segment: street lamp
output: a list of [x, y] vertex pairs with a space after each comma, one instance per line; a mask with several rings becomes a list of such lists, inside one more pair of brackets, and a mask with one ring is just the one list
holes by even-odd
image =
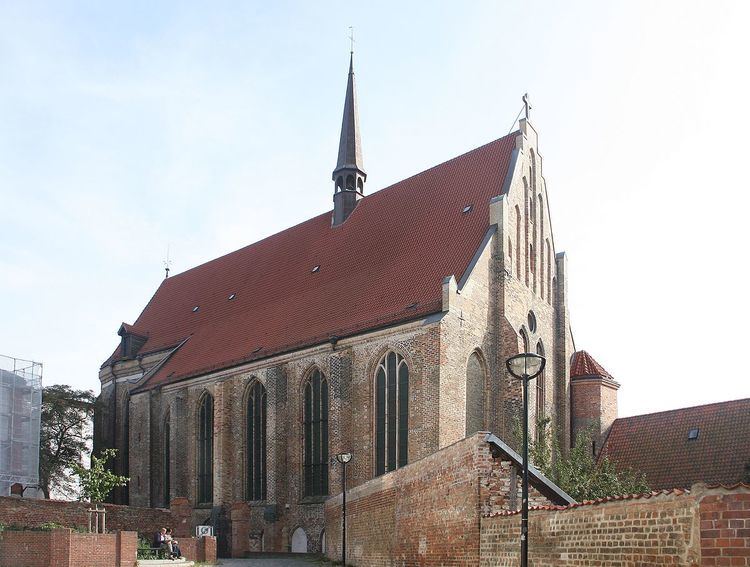
[[510, 374], [523, 382], [523, 464], [522, 497], [521, 544], [521, 567], [527, 567], [528, 563], [528, 385], [529, 381], [537, 376], [544, 370], [546, 359], [538, 354], [530, 353], [521, 353], [506, 360], [506, 365]]
[[342, 562], [345, 567], [346, 565], [346, 466], [352, 459], [353, 455], [349, 452], [337, 454], [335, 458], [338, 462], [342, 464], [342, 541]]

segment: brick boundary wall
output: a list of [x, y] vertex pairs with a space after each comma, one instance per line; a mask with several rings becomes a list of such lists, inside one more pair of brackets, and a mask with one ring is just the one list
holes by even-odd
[[124, 567], [134, 567], [136, 560], [137, 532], [118, 532], [111, 534], [86, 534], [72, 533], [71, 529], [63, 528], [45, 532], [17, 531], [6, 531], [0, 534], [0, 565], [18, 567], [99, 567], [103, 566]]
[[[708, 487], [697, 483], [691, 491], [673, 490], [638, 496], [621, 497], [559, 509], [534, 510], [530, 513], [529, 530], [530, 560], [532, 564], [546, 567], [577, 566], [620, 567], [624, 565], [734, 566], [750, 567], [750, 485]], [[481, 518], [481, 566], [517, 566], [519, 559], [520, 516], [516, 514], [501, 514]]]
[[[353, 565], [381, 566], [400, 565], [478, 565], [480, 546], [480, 519], [483, 512], [507, 508], [509, 504], [507, 496], [510, 486], [509, 462], [492, 456], [486, 433], [477, 433], [438, 452], [390, 473], [383, 475], [347, 491], [347, 563]], [[325, 503], [326, 537], [326, 554], [330, 559], [341, 560], [341, 495], [329, 498]], [[552, 503], [532, 488], [529, 500], [540, 505]]]
[[[521, 482], [507, 458], [491, 451], [486, 434], [476, 434], [425, 458], [347, 491], [347, 563], [356, 566], [449, 566], [517, 566], [519, 562], [520, 498], [513, 486]], [[712, 486], [697, 484], [690, 490], [664, 490], [642, 495], [629, 495], [557, 507], [535, 490], [531, 490], [530, 537], [530, 562], [537, 567], [612, 567], [657, 565], [750, 567], [750, 485]], [[327, 499], [325, 509], [327, 557], [341, 560], [341, 494]]]
[[[34, 531], [5, 531], [0, 534], [0, 566], [7, 567], [134, 567], [137, 559], [138, 535], [135, 531], [118, 531], [114, 533], [100, 534], [76, 533], [68, 528], [60, 528], [48, 532]], [[186, 538], [179, 540], [182, 553], [189, 560], [211, 564], [216, 564], [216, 537]]]
[[[0, 522], [7, 525], [16, 525], [26, 527], [38, 527], [43, 524], [53, 522], [65, 527], [74, 527], [88, 528], [88, 510], [91, 506], [89, 503], [1, 496], [0, 501]], [[192, 508], [186, 498], [174, 498], [171, 509], [159, 508], [146, 508], [107, 504], [102, 505], [106, 510], [106, 531], [135, 531], [145, 534], [152, 534], [162, 527], [173, 527], [178, 537], [188, 537], [192, 535], [191, 515]]]

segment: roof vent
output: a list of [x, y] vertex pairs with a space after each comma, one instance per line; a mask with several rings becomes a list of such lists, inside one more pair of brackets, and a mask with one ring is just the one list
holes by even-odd
[[198, 307], [197, 305], [192, 308], [192, 312], [196, 313], [199, 309], [199, 305]]
[[695, 440], [698, 438], [699, 434], [699, 428], [693, 428], [689, 430], [688, 435], [688, 440]]
[[472, 204], [468, 204], [463, 208], [462, 213], [465, 214], [471, 212], [473, 208], [473, 206]]
[[313, 267], [311, 271], [312, 273], [316, 273], [320, 271], [320, 265], [317, 265]]
[[406, 309], [412, 309], [416, 308], [419, 304], [419, 302], [415, 302], [406, 306]]
[[228, 296], [228, 300], [234, 300], [236, 296], [236, 293], [232, 293]]
[[250, 353], [253, 354], [257, 353], [264, 348], [263, 347], [263, 346], [260, 346], [256, 348]]

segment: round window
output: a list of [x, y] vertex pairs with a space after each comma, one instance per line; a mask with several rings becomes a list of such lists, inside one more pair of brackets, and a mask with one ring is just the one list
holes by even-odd
[[536, 332], [537, 328], [537, 323], [536, 318], [533, 312], [534, 311], [529, 311], [528, 316], [528, 325], [529, 329], [532, 333]]

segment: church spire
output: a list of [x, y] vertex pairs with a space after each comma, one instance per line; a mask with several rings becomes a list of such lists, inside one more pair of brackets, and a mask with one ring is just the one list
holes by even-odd
[[352, 212], [363, 195], [363, 188], [367, 176], [363, 168], [363, 164], [359, 125], [356, 91], [353, 66], [353, 47], [350, 56], [350, 63], [342, 123], [337, 163], [332, 176], [335, 185], [333, 222], [334, 226], [343, 223]]

